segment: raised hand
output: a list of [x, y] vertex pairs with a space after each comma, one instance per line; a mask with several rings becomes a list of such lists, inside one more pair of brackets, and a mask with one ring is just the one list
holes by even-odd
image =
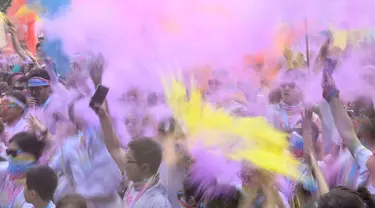
[[30, 114], [26, 117], [27, 120], [29, 129], [33, 132], [38, 132], [42, 133], [46, 132], [47, 129], [43, 123], [38, 119], [34, 116]]
[[104, 56], [102, 54], [98, 54], [100, 55], [93, 56], [89, 63], [89, 67], [90, 73], [91, 78], [96, 86], [102, 83], [102, 79], [105, 62]]
[[326, 73], [324, 74], [323, 75], [322, 85], [323, 93], [323, 97], [329, 102], [331, 99], [333, 97], [339, 94], [337, 93], [339, 92], [336, 87], [335, 82], [332, 76], [327, 73]]

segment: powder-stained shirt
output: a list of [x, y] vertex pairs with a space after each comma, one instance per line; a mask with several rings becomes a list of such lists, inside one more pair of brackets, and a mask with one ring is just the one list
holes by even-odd
[[149, 188], [140, 196], [138, 200], [136, 200], [138, 195], [139, 195], [139, 191], [136, 191], [132, 185], [131, 183], [130, 185], [131, 189], [125, 194], [123, 202], [124, 203], [123, 207], [130, 208], [172, 208], [172, 206], [166, 190], [159, 181], [157, 184]]
[[89, 207], [99, 208], [104, 207], [117, 207], [121, 205], [121, 199], [117, 193], [117, 189], [122, 179], [121, 173], [115, 162], [113, 160], [106, 148], [100, 131], [99, 131], [93, 127], [89, 127], [82, 136], [81, 135], [67, 139], [61, 149], [56, 153], [55, 157], [50, 163], [51, 167], [60, 175], [58, 187], [55, 194], [55, 200], [61, 198], [67, 193], [73, 191], [88, 199]]

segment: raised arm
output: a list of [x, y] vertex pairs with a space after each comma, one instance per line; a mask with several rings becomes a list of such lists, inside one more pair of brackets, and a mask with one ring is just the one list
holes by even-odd
[[109, 153], [110, 153], [113, 159], [114, 160], [121, 171], [123, 174], [125, 171], [125, 162], [126, 154], [124, 150], [122, 148], [117, 134], [114, 129], [111, 117], [108, 112], [107, 108], [108, 110], [106, 102], [103, 106], [97, 106], [99, 105], [94, 106], [94, 111], [98, 114], [103, 134], [105, 144]]
[[[115, 131], [109, 111], [108, 106], [106, 101], [103, 106], [99, 105], [94, 105], [93, 110], [97, 113], [99, 117], [102, 130], [105, 144], [108, 151], [115, 162], [123, 174], [125, 171], [125, 162], [126, 154], [124, 150], [122, 149], [120, 141], [116, 132]], [[90, 74], [93, 82], [97, 87], [102, 81], [102, 77], [104, 66], [104, 59], [101, 55], [98, 59], [94, 60], [90, 63]]]
[[336, 87], [333, 78], [329, 75], [325, 74], [324, 77], [322, 86], [323, 88], [323, 96], [328, 102], [330, 106], [333, 117], [339, 133], [343, 140], [344, 144], [350, 151], [354, 155], [355, 152], [358, 146], [362, 145], [361, 144], [357, 136], [351, 120], [349, 116], [346, 112], [340, 101], [339, 96], [339, 92]]
[[21, 58], [25, 61], [32, 59], [33, 58], [29, 57], [28, 52], [26, 52], [26, 50], [22, 48], [21, 44], [17, 36], [14, 26], [10, 24], [8, 30], [11, 35], [12, 43], [14, 49]]

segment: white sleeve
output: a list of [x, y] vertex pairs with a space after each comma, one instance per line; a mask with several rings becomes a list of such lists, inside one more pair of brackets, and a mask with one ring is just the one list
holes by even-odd
[[359, 184], [363, 184], [362, 183], [367, 181], [369, 175], [367, 166], [367, 162], [369, 159], [373, 154], [372, 152], [362, 145], [361, 145], [359, 146], [358, 146], [354, 153], [354, 158], [356, 162], [359, 167]]
[[28, 203], [24, 203], [22, 206], [22, 208], [34, 208], [34, 206], [33, 205]]

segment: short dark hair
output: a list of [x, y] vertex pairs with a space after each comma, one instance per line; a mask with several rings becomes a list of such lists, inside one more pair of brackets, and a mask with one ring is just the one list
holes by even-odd
[[85, 199], [81, 196], [76, 194], [71, 194], [73, 195], [68, 195], [59, 200], [56, 204], [56, 208], [62, 208], [66, 207], [73, 208], [87, 208], [87, 204]]
[[53, 170], [53, 169], [48, 166], [38, 166], [29, 169], [26, 174], [26, 181], [27, 189], [29, 190], [33, 190], [38, 193], [39, 196], [45, 201], [51, 201], [53, 198], [54, 193], [58, 184], [58, 177], [54, 171]]
[[17, 81], [21, 83], [27, 83], [28, 81], [28, 77], [27, 76], [24, 76], [20, 77]]
[[140, 139], [133, 140], [129, 142], [128, 146], [132, 151], [136, 160], [138, 165], [147, 164], [150, 166], [150, 172], [156, 174], [158, 170], [162, 160], [162, 149], [159, 143], [150, 138], [138, 138]]
[[38, 139], [37, 135], [32, 133], [26, 132], [20, 132], [16, 134], [10, 139], [9, 143], [15, 142], [22, 151], [32, 154], [36, 159], [37, 160], [40, 158], [43, 152], [45, 146], [45, 142], [41, 140]]
[[40, 77], [50, 81], [51, 79], [47, 71], [43, 69], [34, 69], [36, 70], [32, 70], [30, 73], [29, 75], [28, 73], [28, 79], [30, 79], [34, 77]]
[[327, 194], [321, 195], [317, 203], [317, 207], [320, 208], [334, 208], [339, 207], [346, 208], [350, 208], [354, 207], [358, 208], [373, 207], [375, 206], [374, 199], [370, 194], [366, 188], [362, 187], [361, 186], [358, 190], [354, 190], [344, 187], [340, 186], [330, 190]]

